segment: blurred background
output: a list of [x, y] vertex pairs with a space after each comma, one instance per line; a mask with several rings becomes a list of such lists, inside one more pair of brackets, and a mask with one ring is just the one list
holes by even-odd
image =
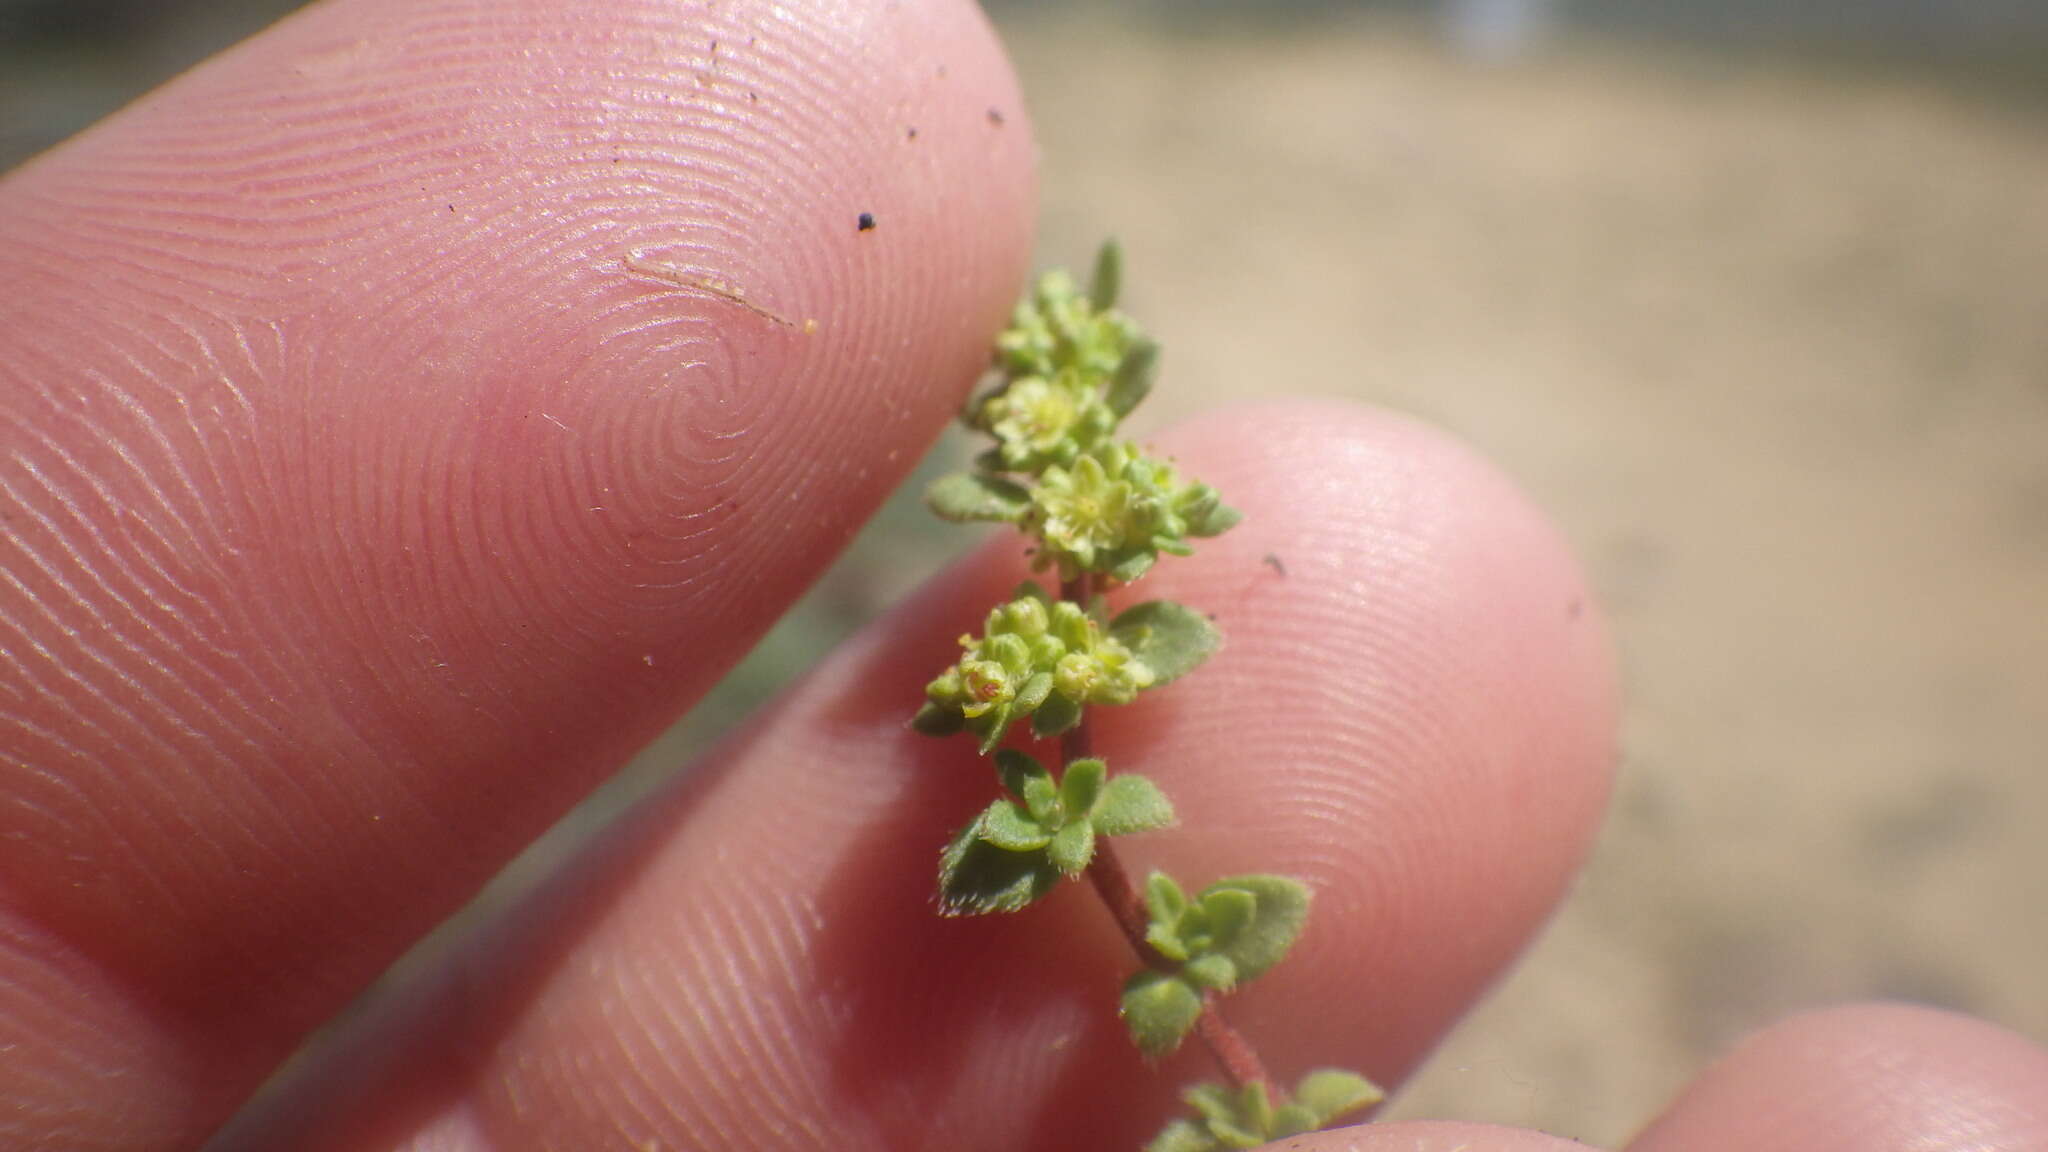
[[[2033, 0], [1478, 0], [1398, 5], [1275, 0], [1019, 1], [992, 6], [1024, 77], [1044, 155], [1043, 258], [1080, 266], [1111, 231], [1128, 249], [1130, 307], [1165, 343], [1168, 375], [1144, 426], [1240, 397], [1301, 392], [1352, 396], [1421, 414], [1470, 440], [1529, 488], [1577, 546], [1616, 625], [1627, 700], [1618, 799], [1589, 872], [1552, 928], [1387, 1113], [1495, 1120], [1611, 1145], [1633, 1133], [1683, 1080], [1741, 1034], [1795, 1008], [1853, 998], [1897, 997], [1975, 1012], [2048, 1040], [2048, 394], [2048, 4]], [[0, 169], [12, 165], [297, 5], [286, 0], [0, 0]], [[680, 762], [960, 545], [902, 497], [723, 688], [578, 818], [587, 825]]]

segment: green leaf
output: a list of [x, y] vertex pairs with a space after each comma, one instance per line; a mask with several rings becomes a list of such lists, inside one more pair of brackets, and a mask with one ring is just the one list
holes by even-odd
[[1187, 524], [1187, 534], [1196, 537], [1212, 537], [1222, 534], [1241, 520], [1242, 514], [1235, 509], [1222, 503], [1215, 489], [1207, 485], [1198, 485], [1192, 490], [1191, 498], [1179, 509]]
[[[976, 469], [984, 473], [994, 473], [1010, 471], [1011, 467], [1002, 454], [1000, 448], [990, 448], [976, 455], [972, 462]], [[970, 412], [979, 408], [980, 398], [970, 407]]]
[[1060, 785], [1062, 808], [1071, 817], [1087, 816], [1095, 808], [1102, 790], [1106, 769], [1104, 762], [1097, 758], [1076, 759], [1068, 764]]
[[1237, 982], [1237, 970], [1235, 965], [1227, 956], [1213, 952], [1196, 957], [1184, 965], [1182, 971], [1191, 982], [1201, 987], [1226, 992], [1231, 990]]
[[1211, 1121], [1208, 1126], [1210, 1130], [1226, 1148], [1247, 1150], [1256, 1148], [1266, 1143], [1263, 1133], [1244, 1124], [1225, 1121]]
[[1201, 996], [1190, 984], [1176, 975], [1145, 969], [1135, 974], [1127, 983], [1120, 1002], [1120, 1011], [1138, 1048], [1149, 1058], [1157, 1058], [1175, 1049], [1195, 1023], [1202, 1009]]
[[926, 503], [935, 514], [944, 519], [956, 522], [988, 521], [1014, 523], [1022, 519], [1031, 504], [1029, 491], [1022, 486], [1003, 478], [979, 472], [956, 472], [941, 477], [928, 486], [925, 495]]
[[1120, 245], [1113, 239], [1104, 243], [1098, 251], [1088, 291], [1089, 302], [1098, 312], [1105, 312], [1115, 307], [1121, 284], [1122, 257]]
[[1014, 749], [1001, 749], [995, 755], [997, 773], [1003, 786], [1012, 796], [1021, 800], [1026, 796], [1027, 781], [1035, 777], [1050, 779], [1049, 773], [1035, 758]]
[[1153, 565], [1157, 557], [1150, 551], [1138, 551], [1131, 554], [1108, 569], [1106, 573], [1110, 578], [1120, 583], [1132, 583], [1142, 577]]
[[1384, 1099], [1384, 1092], [1370, 1081], [1356, 1073], [1337, 1069], [1319, 1069], [1306, 1074], [1298, 1083], [1294, 1092], [1294, 1101], [1314, 1114], [1314, 1122], [1311, 1127], [1318, 1128], [1346, 1115], [1376, 1105]]
[[1308, 1109], [1297, 1103], [1289, 1103], [1276, 1109], [1268, 1137], [1275, 1140], [1316, 1130], [1322, 1126], [1317, 1117]]
[[1050, 672], [1038, 672], [1029, 677], [1018, 691], [1013, 703], [1013, 711], [1018, 714], [1029, 714], [1042, 705], [1051, 692], [1054, 684], [1054, 679]]
[[1013, 801], [1006, 799], [994, 802], [980, 817], [978, 835], [983, 841], [1006, 850], [1016, 852], [1044, 849], [1053, 841], [1054, 835]]
[[945, 708], [931, 702], [926, 702], [909, 722], [913, 729], [924, 734], [936, 736], [946, 736], [959, 732], [964, 725], [964, 717], [958, 710]]
[[1229, 957], [1236, 966], [1239, 982], [1254, 979], [1282, 959], [1305, 926], [1310, 893], [1300, 882], [1281, 876], [1259, 874], [1227, 878], [1209, 886], [1200, 898], [1204, 910], [1214, 916], [1217, 909], [1239, 905], [1238, 897], [1226, 897], [1212, 906], [1211, 898], [1231, 888], [1253, 895], [1256, 905], [1250, 921], [1237, 930], [1227, 942], [1219, 942], [1214, 951]]
[[1193, 669], [1217, 649], [1221, 638], [1212, 623], [1198, 612], [1171, 601], [1149, 601], [1135, 606], [1118, 615], [1108, 628], [1109, 635], [1123, 644], [1155, 673], [1155, 685], [1167, 683]]
[[1239, 1092], [1239, 1114], [1243, 1119], [1245, 1128], [1260, 1138], [1261, 1142], [1271, 1134], [1274, 1117], [1274, 1107], [1266, 1084], [1262, 1081], [1253, 1081], [1242, 1086]]
[[987, 755], [999, 745], [1008, 728], [1012, 713], [1012, 702], [1006, 701], [997, 705], [971, 721], [972, 727], [981, 737], [978, 747], [979, 754]]
[[1139, 338], [1130, 345], [1111, 380], [1104, 399], [1110, 409], [1119, 417], [1125, 416], [1142, 402], [1149, 393], [1157, 377], [1160, 347], [1149, 339]]
[[1239, 1119], [1238, 1099], [1232, 1092], [1219, 1084], [1206, 1082], [1198, 1084], [1182, 1093], [1183, 1100], [1208, 1122], [1233, 1123]]
[[1178, 884], [1168, 875], [1159, 871], [1153, 871], [1147, 876], [1145, 897], [1149, 915], [1153, 922], [1177, 923], [1187, 906], [1185, 894]]
[[1051, 891], [1059, 883], [1060, 875], [1043, 850], [1032, 852], [1012, 852], [988, 843], [978, 836], [982, 820], [978, 818], [962, 829], [942, 852], [939, 874], [940, 914], [947, 916], [972, 915], [1018, 911]]
[[1051, 822], [1059, 810], [1057, 785], [1053, 782], [1049, 774], [1043, 772], [1025, 778], [1022, 796], [1028, 811], [1033, 818], [1042, 822]]
[[1083, 708], [1080, 703], [1056, 693], [1047, 697], [1033, 714], [1032, 725], [1034, 735], [1041, 738], [1054, 736], [1073, 728], [1081, 719]]
[[1095, 835], [1092, 823], [1083, 817], [1066, 824], [1054, 834], [1047, 848], [1049, 859], [1062, 873], [1070, 877], [1078, 876], [1086, 869], [1094, 854]]
[[1099, 835], [1123, 835], [1170, 827], [1175, 821], [1174, 810], [1162, 791], [1148, 779], [1136, 774], [1121, 774], [1107, 780], [1092, 807], [1092, 818]]
[[1176, 1119], [1168, 1124], [1154, 1139], [1145, 1146], [1144, 1152], [1214, 1152], [1221, 1146], [1203, 1127], [1188, 1119]]
[[1217, 946], [1226, 946], [1233, 941], [1252, 924], [1257, 913], [1258, 898], [1251, 892], [1241, 888], [1222, 888], [1205, 891], [1199, 900], [1207, 924], [1208, 934]]
[[1145, 897], [1148, 912], [1147, 943], [1169, 961], [1184, 962], [1189, 959], [1189, 950], [1179, 933], [1179, 925], [1187, 906], [1185, 895], [1176, 883], [1164, 873], [1154, 871], [1148, 876]]

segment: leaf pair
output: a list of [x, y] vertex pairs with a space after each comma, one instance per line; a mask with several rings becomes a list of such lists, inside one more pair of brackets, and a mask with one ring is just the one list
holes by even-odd
[[1109, 778], [1104, 762], [1094, 758], [1073, 760], [1057, 783], [1036, 759], [1006, 748], [997, 753], [998, 773], [1011, 796], [994, 802], [958, 833], [942, 854], [939, 881], [941, 912], [950, 915], [1016, 911], [1045, 895], [1064, 877], [1078, 877], [1093, 859], [1097, 838], [1166, 828], [1175, 821], [1171, 804], [1153, 782], [1132, 773]]
[[1137, 1046], [1152, 1058], [1177, 1048], [1200, 1015], [1205, 991], [1226, 992], [1266, 971], [1284, 957], [1306, 924], [1309, 893], [1298, 881], [1276, 875], [1247, 875], [1218, 880], [1191, 901], [1170, 877], [1156, 871], [1148, 878], [1145, 896], [1149, 917], [1146, 942], [1162, 957], [1176, 966], [1171, 970], [1143, 969], [1127, 981], [1120, 1008]]
[[1201, 1119], [1177, 1119], [1146, 1146], [1145, 1152], [1215, 1152], [1222, 1149], [1251, 1149], [1278, 1139], [1323, 1128], [1333, 1121], [1378, 1103], [1385, 1095], [1367, 1079], [1351, 1072], [1331, 1068], [1309, 1072], [1297, 1085], [1291, 1099], [1276, 1106], [1264, 1082], [1251, 1083], [1234, 1092], [1217, 1084], [1201, 1084], [1182, 1094]]

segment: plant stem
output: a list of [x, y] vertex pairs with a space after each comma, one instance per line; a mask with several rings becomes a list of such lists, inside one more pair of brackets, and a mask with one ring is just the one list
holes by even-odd
[[[1176, 966], [1152, 947], [1146, 938], [1150, 918], [1141, 888], [1134, 883], [1109, 839], [1099, 837], [1086, 875], [1145, 967], [1171, 972]], [[1269, 1097], [1276, 1092], [1260, 1058], [1250, 1041], [1225, 1020], [1216, 992], [1205, 992], [1202, 1010], [1194, 1029], [1234, 1087], [1255, 1083], [1265, 1084]], [[1064, 765], [1093, 755], [1090, 727], [1085, 719], [1066, 732], [1061, 739], [1061, 760]], [[1093, 593], [1092, 575], [1084, 573], [1061, 584], [1061, 598], [1086, 606]]]

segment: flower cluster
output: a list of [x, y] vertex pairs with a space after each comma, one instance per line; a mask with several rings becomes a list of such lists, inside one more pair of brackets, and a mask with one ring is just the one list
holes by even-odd
[[997, 338], [997, 364], [1004, 377], [998, 388], [971, 405], [967, 422], [998, 440], [989, 462], [997, 470], [1036, 473], [1049, 466], [1071, 464], [1076, 456], [1108, 440], [1122, 414], [1110, 406], [1109, 389], [1118, 371], [1142, 340], [1134, 324], [1105, 301], [1099, 304], [1080, 292], [1064, 271], [1042, 276], [1032, 296], [1019, 304], [1010, 327]]
[[1052, 600], [1035, 583], [1026, 582], [1014, 599], [990, 611], [982, 637], [961, 636], [962, 658], [926, 685], [927, 702], [913, 722], [920, 730], [939, 735], [966, 727], [980, 738], [984, 752], [993, 749], [1013, 721], [1032, 716], [1036, 735], [1054, 735], [1077, 724], [1086, 704], [1125, 704], [1158, 679], [1154, 670], [1117, 639], [1107, 634], [1102, 623], [1076, 603]]
[[1063, 582], [1090, 573], [1124, 584], [1143, 576], [1160, 554], [1189, 555], [1189, 539], [1218, 535], [1239, 518], [1208, 485], [1182, 481], [1171, 463], [1148, 456], [1133, 443], [1115, 439], [1118, 423], [1149, 392], [1157, 366], [1157, 348], [1113, 305], [1118, 272], [1112, 250], [1099, 265], [1089, 294], [1081, 294], [1064, 272], [1047, 273], [998, 339], [997, 365], [1003, 377], [996, 388], [968, 405], [967, 423], [993, 436], [998, 444], [978, 458], [976, 471], [941, 478], [928, 495], [934, 510], [949, 520], [1015, 522], [1041, 543], [1033, 567], [1056, 568]]
[[1125, 584], [1141, 577], [1162, 553], [1185, 556], [1193, 553], [1187, 538], [1216, 536], [1235, 524], [1240, 514], [1222, 503], [1215, 489], [1206, 484], [1181, 482], [1172, 464], [1146, 456], [1127, 442], [1111, 443], [1080, 457], [1071, 468], [1055, 466], [1044, 471], [1024, 518], [1025, 528], [1043, 541], [1033, 567], [1057, 566], [1063, 580], [1084, 572], [1097, 572]]
[[971, 421], [998, 438], [992, 462], [1005, 471], [1035, 472], [1050, 466], [1069, 463], [1079, 453], [1105, 441], [1116, 423], [1099, 386], [1070, 368], [1048, 377], [1024, 377], [979, 402]]

